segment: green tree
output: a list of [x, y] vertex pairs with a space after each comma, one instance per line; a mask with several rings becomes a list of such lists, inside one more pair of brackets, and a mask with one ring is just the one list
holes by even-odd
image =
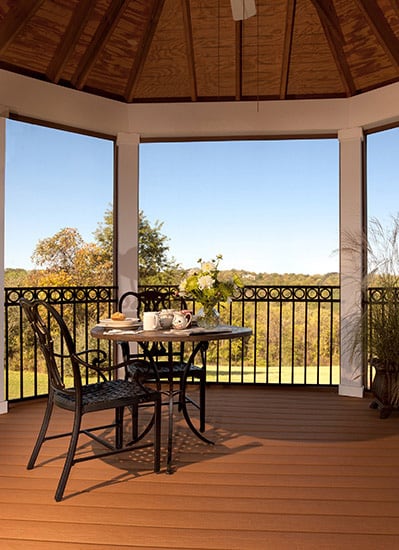
[[139, 215], [139, 280], [141, 284], [172, 284], [176, 282], [176, 278], [179, 267], [174, 258], [168, 258], [169, 246], [167, 243], [169, 239], [161, 231], [163, 226], [163, 222], [156, 221], [152, 227], [142, 210], [140, 210]]
[[103, 221], [97, 224], [97, 228], [94, 232], [95, 241], [101, 248], [103, 252], [105, 259], [112, 264], [113, 258], [113, 225], [114, 219], [112, 207], [109, 207], [105, 212]]
[[[169, 252], [168, 237], [162, 233], [163, 222], [157, 221], [152, 225], [144, 214], [140, 209], [139, 214], [138, 233], [139, 279], [141, 284], [172, 284], [177, 281], [176, 275], [179, 269], [179, 267], [174, 258], [169, 258], [168, 254]], [[113, 251], [113, 212], [110, 207], [105, 213], [103, 222], [99, 223], [94, 234], [97, 243], [103, 251], [104, 259], [112, 265]]]

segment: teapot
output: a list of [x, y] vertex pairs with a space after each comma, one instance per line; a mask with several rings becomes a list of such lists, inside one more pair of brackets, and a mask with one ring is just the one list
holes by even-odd
[[175, 311], [172, 309], [162, 309], [159, 314], [159, 319], [160, 325], [162, 329], [169, 329], [172, 327], [174, 316]]
[[174, 329], [184, 329], [189, 327], [191, 323], [192, 317], [192, 316], [191, 312], [187, 311], [175, 311], [174, 314], [173, 318], [172, 325]]

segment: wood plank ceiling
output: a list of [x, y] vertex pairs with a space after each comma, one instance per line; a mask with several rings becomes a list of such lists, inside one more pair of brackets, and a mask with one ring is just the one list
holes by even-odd
[[236, 23], [232, 17], [230, 0], [0, 0], [0, 68], [67, 87], [130, 103], [137, 102], [230, 101], [274, 100], [348, 97], [395, 82], [399, 81], [399, 0], [256, 0], [257, 16]]

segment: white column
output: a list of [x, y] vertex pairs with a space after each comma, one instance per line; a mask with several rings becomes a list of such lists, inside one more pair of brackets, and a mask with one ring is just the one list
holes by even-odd
[[118, 244], [117, 267], [117, 282], [119, 289], [119, 296], [129, 290], [137, 290], [138, 284], [138, 215], [139, 211], [138, 194], [138, 172], [139, 150], [139, 135], [131, 133], [118, 133], [117, 138], [117, 216], [116, 237]]
[[364, 210], [363, 175], [363, 132], [361, 128], [342, 129], [337, 133], [340, 144], [340, 251], [341, 323], [341, 376], [339, 388], [339, 395], [358, 397], [363, 397], [362, 360], [361, 354], [352, 355], [351, 350], [351, 329], [354, 323], [360, 322], [361, 316], [362, 255], [361, 246], [355, 247], [355, 253], [348, 250], [348, 238], [355, 238], [360, 244], [364, 226], [363, 214]]
[[[5, 156], [6, 134], [6, 119], [0, 105], [0, 236], [0, 298], [2, 306], [4, 309], [4, 218], [5, 202], [4, 198], [5, 184]], [[4, 373], [4, 318], [3, 309], [0, 318], [0, 414], [8, 412], [8, 404], [5, 400]]]

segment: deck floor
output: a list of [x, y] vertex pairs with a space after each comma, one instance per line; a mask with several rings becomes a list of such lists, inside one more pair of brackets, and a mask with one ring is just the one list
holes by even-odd
[[[177, 469], [173, 475], [151, 473], [152, 450], [136, 452], [136, 458], [121, 456], [81, 463], [74, 467], [62, 503], [54, 502], [54, 494], [66, 446], [65, 439], [45, 443], [35, 469], [27, 472], [26, 465], [41, 421], [44, 401], [11, 404], [9, 414], [0, 416], [0, 549], [5, 550], [112, 550], [121, 549], [166, 550], [349, 549], [392, 550], [399, 547], [399, 412], [382, 421], [377, 411], [368, 408], [370, 399], [344, 398], [332, 390], [267, 387], [213, 387], [208, 388], [208, 436], [216, 441], [213, 447], [194, 438], [180, 417], [176, 417], [175, 462]], [[52, 426], [53, 430], [69, 428], [71, 415], [57, 409]], [[93, 445], [83, 436], [83, 445]], [[163, 468], [166, 456], [164, 437]]]

